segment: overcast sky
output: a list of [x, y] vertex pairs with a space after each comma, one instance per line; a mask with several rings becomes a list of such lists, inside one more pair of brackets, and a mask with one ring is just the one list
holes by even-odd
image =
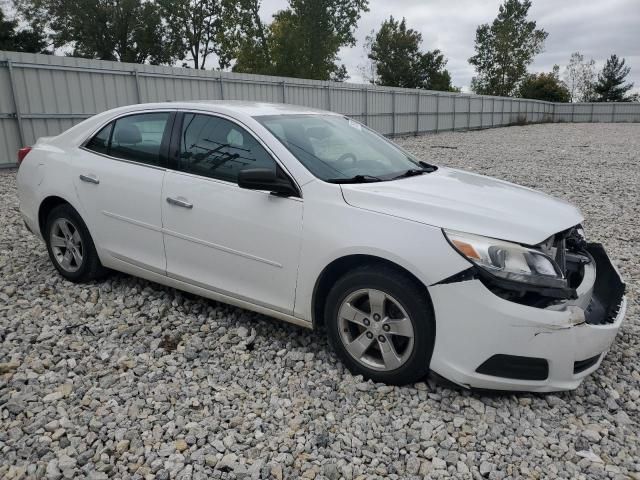
[[[631, 69], [629, 79], [635, 83], [635, 90], [640, 92], [640, 0], [533, 0], [529, 16], [537, 22], [538, 28], [542, 28], [548, 32], [544, 53], [537, 56], [530, 70], [535, 72], [550, 71], [554, 64], [560, 64], [562, 73], [572, 52], [579, 51], [587, 58], [594, 58], [598, 71], [613, 52], [625, 58]], [[453, 84], [467, 91], [474, 71], [467, 61], [474, 53], [475, 30], [479, 24], [492, 22], [498, 12], [499, 0], [370, 0], [370, 11], [362, 15], [355, 35], [358, 41], [356, 47], [341, 49], [340, 54], [341, 60], [346, 66], [352, 82], [362, 81], [362, 76], [358, 66], [366, 64], [363, 44], [366, 36], [392, 14], [396, 18], [406, 17], [408, 26], [423, 33], [423, 50], [440, 49], [448, 59], [447, 67], [451, 74]], [[272, 13], [288, 6], [287, 0], [263, 0], [261, 16], [265, 22], [270, 22]]]

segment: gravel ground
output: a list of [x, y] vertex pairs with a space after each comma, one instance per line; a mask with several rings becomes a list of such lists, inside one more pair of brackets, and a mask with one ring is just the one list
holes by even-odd
[[400, 139], [399, 143], [431, 162], [464, 168], [544, 190], [579, 205], [585, 215], [588, 236], [604, 243], [629, 281], [629, 316], [602, 367], [575, 392], [546, 395], [477, 394], [428, 381], [403, 388], [372, 384], [350, 374], [335, 360], [322, 335], [231, 307], [208, 301], [117, 273], [104, 282], [81, 286], [64, 282], [49, 263], [44, 246], [24, 229], [18, 212], [14, 171], [0, 172], [0, 478], [258, 478], [480, 478], [640, 478], [640, 337], [640, 263], [636, 256], [640, 233], [636, 213], [640, 208], [640, 125], [584, 125], [554, 124]]

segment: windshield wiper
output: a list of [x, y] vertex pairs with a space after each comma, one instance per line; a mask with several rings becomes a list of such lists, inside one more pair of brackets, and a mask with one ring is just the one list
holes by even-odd
[[345, 178], [337, 178], [327, 179], [326, 181], [330, 183], [342, 184], [357, 183], [368, 183], [384, 181], [381, 178], [369, 175], [354, 175], [356, 176]]
[[439, 168], [436, 166], [423, 161], [419, 161], [419, 164], [422, 166], [425, 173], [430, 173], [435, 171]]
[[426, 173], [431, 173], [438, 169], [437, 167], [422, 161], [419, 162], [423, 168], [412, 168], [407, 170], [401, 174], [394, 177], [390, 180], [392, 180], [420, 175]]

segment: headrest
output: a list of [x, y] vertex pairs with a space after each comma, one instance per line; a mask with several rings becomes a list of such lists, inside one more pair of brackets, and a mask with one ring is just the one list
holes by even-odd
[[131, 124], [117, 129], [116, 128], [114, 141], [119, 144], [137, 144], [142, 142], [141, 134], [139, 128], [135, 124]]

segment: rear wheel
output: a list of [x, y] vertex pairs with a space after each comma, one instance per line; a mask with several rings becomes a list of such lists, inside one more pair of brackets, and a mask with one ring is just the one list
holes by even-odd
[[411, 278], [391, 268], [380, 266], [364, 266], [350, 272], [337, 281], [327, 298], [325, 323], [331, 345], [352, 373], [359, 374], [374, 381], [392, 384], [404, 384], [421, 380], [428, 372], [435, 336], [432, 308], [427, 293]]
[[68, 204], [63, 204], [54, 208], [48, 215], [45, 227], [44, 235], [50, 259], [55, 267], [63, 277], [74, 282], [86, 282], [101, 277], [106, 273], [106, 269], [101, 265], [92, 239], [84, 222], [75, 209]]

